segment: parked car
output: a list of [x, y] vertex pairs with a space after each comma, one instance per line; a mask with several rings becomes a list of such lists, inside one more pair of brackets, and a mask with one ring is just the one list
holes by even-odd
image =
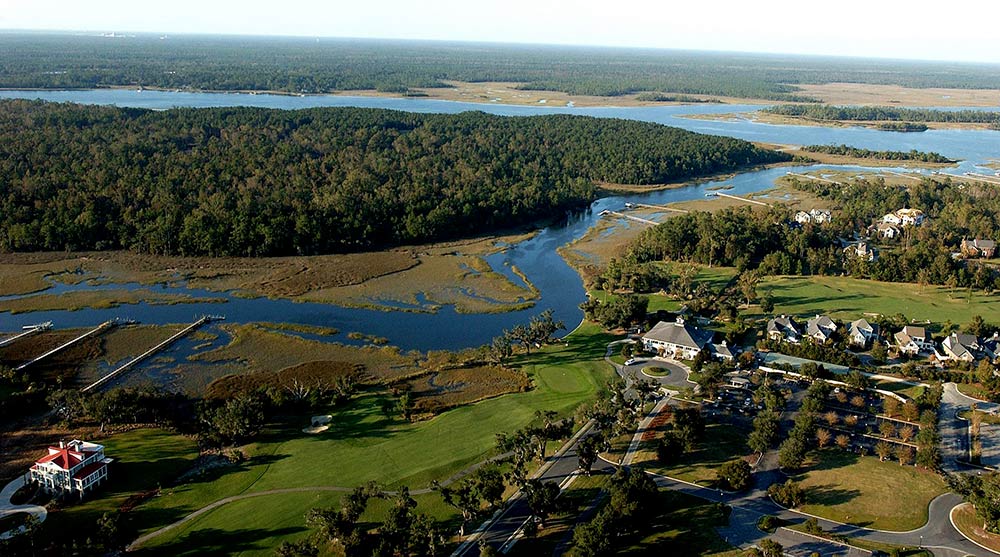
[[632, 365], [637, 362], [635, 358], [631, 358], [625, 361], [625, 365]]

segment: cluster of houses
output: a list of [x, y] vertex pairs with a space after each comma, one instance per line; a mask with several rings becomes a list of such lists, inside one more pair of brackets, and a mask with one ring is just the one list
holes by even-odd
[[832, 214], [830, 210], [820, 209], [812, 209], [807, 212], [805, 211], [798, 211], [794, 217], [795, 222], [802, 224], [814, 223], [819, 224], [827, 223], [832, 221]]
[[[972, 362], [984, 359], [995, 360], [1000, 353], [1000, 335], [995, 334], [986, 340], [970, 334], [953, 333], [944, 339], [939, 346], [928, 334], [924, 326], [907, 325], [892, 335], [892, 346], [901, 354], [913, 357], [921, 354], [932, 355], [940, 362], [955, 361]], [[828, 316], [818, 315], [807, 321], [804, 328], [790, 316], [782, 315], [772, 319], [767, 323], [766, 332], [768, 339], [782, 342], [799, 343], [805, 338], [821, 343], [827, 342], [841, 328]], [[845, 338], [850, 345], [863, 349], [880, 337], [879, 327], [862, 318], [846, 324], [843, 329]]]

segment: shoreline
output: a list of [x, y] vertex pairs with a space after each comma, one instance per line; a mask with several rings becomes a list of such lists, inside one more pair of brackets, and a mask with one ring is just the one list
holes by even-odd
[[[666, 95], [687, 96], [695, 98], [700, 102], [642, 100], [637, 97], [654, 91], [638, 91], [618, 96], [577, 95], [560, 91], [521, 89], [522, 83], [506, 82], [469, 82], [447, 81], [447, 87], [414, 88], [406, 92], [385, 92], [369, 89], [300, 93], [266, 89], [207, 89], [148, 86], [140, 84], [85, 87], [0, 87], [0, 91], [36, 91], [43, 92], [74, 91], [129, 90], [205, 94], [270, 95], [292, 97], [357, 97], [437, 100], [475, 104], [515, 106], [609, 108], [748, 104], [757, 105], [786, 104], [790, 101], [705, 94], [699, 95], [676, 93], [664, 91]], [[797, 84], [801, 93], [813, 96], [822, 104], [856, 106], [886, 105], [904, 107], [947, 107], [959, 106], [973, 108], [996, 107], [1000, 90], [923, 89], [867, 84], [850, 84], [853, 88], [842, 89], [831, 85]]]
[[[872, 121], [850, 120], [819, 120], [807, 117], [779, 115], [758, 110], [751, 112], [740, 112], [705, 114], [683, 114], [676, 117], [697, 120], [723, 122], [732, 121], [748, 121], [753, 123], [769, 125], [782, 125], [812, 127], [849, 128], [862, 128], [901, 133], [924, 133], [920, 131], [882, 130], [878, 125], [888, 123], [904, 123], [900, 121]], [[928, 126], [926, 131], [938, 130], [997, 131], [990, 128], [990, 124], [969, 122], [913, 122]]]

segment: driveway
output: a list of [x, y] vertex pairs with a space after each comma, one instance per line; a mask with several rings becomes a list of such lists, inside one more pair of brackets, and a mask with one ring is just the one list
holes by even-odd
[[[6, 485], [0, 493], [0, 517], [21, 512], [31, 513], [41, 522], [45, 520], [47, 516], [47, 511], [44, 507], [36, 505], [12, 505], [11, 498], [18, 489], [25, 485], [25, 478], [22, 476]], [[16, 530], [0, 533], [0, 539], [5, 539], [10, 537], [23, 530], [23, 527]]]
[[[635, 379], [642, 379], [655, 381], [662, 387], [672, 391], [678, 391], [684, 388], [693, 388], [697, 384], [688, 380], [689, 368], [679, 363], [659, 358], [635, 358], [635, 363], [623, 367], [624, 374]], [[670, 372], [668, 375], [659, 377], [642, 374], [642, 368], [653, 368], [666, 370]]]

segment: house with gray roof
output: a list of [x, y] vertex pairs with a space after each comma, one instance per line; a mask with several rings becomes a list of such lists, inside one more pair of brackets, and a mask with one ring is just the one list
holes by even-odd
[[827, 316], [823, 315], [818, 315], [807, 321], [806, 330], [805, 335], [822, 344], [829, 340], [838, 328], [835, 322]]
[[642, 336], [642, 343], [645, 350], [669, 357], [680, 359], [692, 359], [704, 348], [710, 343], [714, 335], [712, 331], [701, 329], [687, 322], [679, 316], [675, 322], [659, 322], [649, 331]]
[[912, 326], [908, 325], [894, 335], [897, 347], [901, 353], [915, 355], [922, 351], [930, 351], [934, 349], [933, 344], [928, 337], [924, 327]]
[[799, 343], [800, 333], [800, 329], [797, 323], [791, 317], [784, 315], [771, 319], [767, 324], [766, 331], [768, 339], [795, 343]]
[[855, 346], [864, 347], [878, 336], [878, 325], [869, 323], [866, 319], [862, 318], [848, 324], [848, 330], [847, 334], [849, 342]]

